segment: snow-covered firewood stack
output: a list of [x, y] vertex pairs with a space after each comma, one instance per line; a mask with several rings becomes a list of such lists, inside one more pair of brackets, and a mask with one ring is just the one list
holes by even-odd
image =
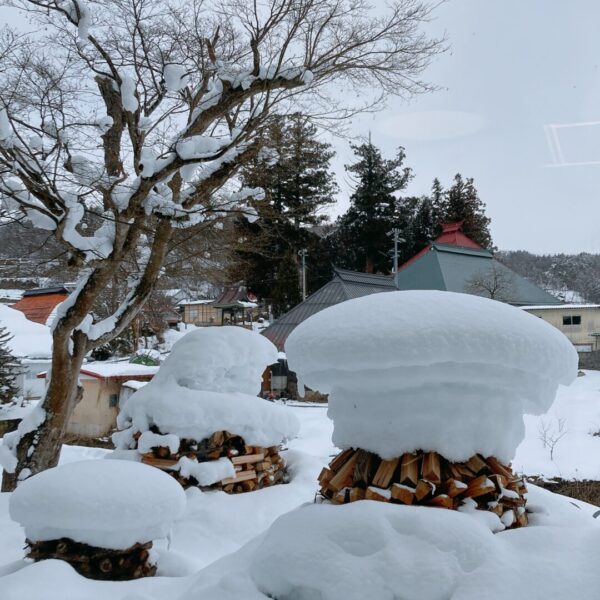
[[117, 447], [116, 456], [123, 456], [124, 451], [132, 451], [137, 458], [170, 474], [183, 485], [222, 490], [229, 493], [245, 492], [286, 481], [285, 463], [279, 452], [281, 443], [297, 434], [299, 423], [289, 408], [256, 397], [265, 367], [277, 361], [277, 349], [266, 337], [239, 327], [201, 327], [187, 334], [175, 344], [171, 353], [151, 382], [132, 395], [122, 409], [118, 419], [120, 430], [113, 437]]
[[71, 463], [44, 471], [22, 482], [10, 498], [10, 516], [24, 527], [28, 552], [27, 557], [37, 561], [45, 559], [57, 559], [66, 561], [81, 574], [92, 579], [113, 580], [126, 580], [155, 575], [156, 567], [151, 555], [153, 540], [167, 537], [173, 521], [181, 516], [185, 508], [186, 498], [181, 488], [170, 478], [155, 469], [133, 462], [105, 460], [91, 460]]
[[456, 509], [462, 506], [488, 510], [498, 515], [506, 528], [527, 525], [526, 502], [525, 496], [527, 489], [523, 478], [515, 475], [510, 466], [503, 464], [495, 458], [475, 455], [465, 462], [449, 462], [435, 452], [404, 453], [401, 457], [383, 461], [377, 454], [363, 450], [348, 449], [337, 455], [321, 473], [319, 479], [322, 496], [337, 504], [366, 499], [410, 505], [422, 505], [452, 509]]
[[476, 296], [436, 291], [408, 291], [379, 294], [349, 301], [320, 312], [297, 327], [285, 343], [289, 366], [311, 387], [329, 395], [329, 415], [334, 421], [333, 443], [343, 450], [319, 476], [322, 496], [336, 504], [369, 499], [408, 505], [417, 504], [463, 510], [482, 509], [496, 514], [505, 528], [526, 525], [526, 487], [522, 478], [513, 473], [510, 462], [524, 435], [523, 414], [541, 415], [551, 407], [559, 384], [569, 384], [577, 375], [577, 354], [568, 339], [551, 325], [512, 306]]

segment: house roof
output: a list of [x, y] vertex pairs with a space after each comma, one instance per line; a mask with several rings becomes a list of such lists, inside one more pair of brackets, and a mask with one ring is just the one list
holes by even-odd
[[68, 297], [69, 293], [64, 287], [55, 287], [53, 288], [41, 288], [25, 291], [23, 296], [19, 301], [12, 305], [12, 308], [19, 310], [30, 320], [48, 326], [56, 313], [56, 307]]
[[476, 248], [440, 243], [439, 238], [401, 267], [396, 275], [396, 283], [399, 290], [418, 289], [432, 289], [464, 293], [478, 294], [473, 288], [475, 280], [493, 276], [501, 277], [506, 284], [506, 290], [500, 291], [504, 297], [497, 297], [513, 305], [560, 305], [559, 300], [512, 270], [494, 258], [492, 253], [480, 247]]
[[544, 305], [520, 306], [523, 310], [542, 310], [551, 309], [570, 310], [581, 309], [600, 308], [600, 304], [588, 304], [590, 303], [575, 304]]
[[299, 304], [283, 315], [272, 324], [261, 332], [276, 345], [279, 350], [283, 351], [286, 340], [290, 333], [302, 322], [314, 314], [330, 306], [352, 299], [376, 293], [396, 290], [393, 278], [388, 276], [374, 275], [338, 269], [334, 269], [334, 278]]
[[[80, 374], [99, 379], [127, 380], [134, 379], [149, 381], [158, 372], [159, 366], [151, 366], [131, 363], [127, 361], [120, 361], [118, 362], [97, 362], [86, 364], [80, 369]], [[39, 378], [46, 378], [46, 371], [38, 375]]]

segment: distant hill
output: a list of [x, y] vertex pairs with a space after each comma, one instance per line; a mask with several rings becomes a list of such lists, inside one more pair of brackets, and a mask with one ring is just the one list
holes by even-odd
[[525, 251], [498, 251], [495, 256], [503, 263], [531, 281], [566, 302], [585, 302], [600, 303], [600, 255], [585, 253], [573, 255], [564, 254], [544, 255], [538, 255]]

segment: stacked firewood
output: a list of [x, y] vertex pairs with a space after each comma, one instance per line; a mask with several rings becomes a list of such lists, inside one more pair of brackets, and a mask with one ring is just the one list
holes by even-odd
[[506, 528], [525, 526], [528, 521], [525, 505], [527, 489], [523, 479], [515, 475], [510, 467], [491, 457], [485, 458], [478, 454], [465, 462], [455, 463], [446, 460], [435, 452], [424, 452], [408, 453], [391, 460], [383, 460], [376, 454], [363, 450], [347, 449], [338, 454], [322, 472], [319, 477], [321, 495], [334, 503], [340, 504], [366, 499], [409, 505], [422, 505], [452, 509], [464, 506], [490, 511], [498, 515]]
[[155, 575], [157, 566], [149, 562], [149, 552], [153, 542], [139, 543], [123, 550], [106, 549], [76, 542], [68, 538], [61, 539], [36, 542], [26, 540], [28, 552], [27, 557], [36, 561], [48, 559], [57, 559], [66, 561], [79, 573], [88, 578], [100, 580], [124, 581]]
[[[287, 482], [287, 474], [284, 461], [280, 454], [278, 446], [264, 447], [247, 445], [242, 437], [223, 431], [213, 433], [208, 439], [197, 442], [193, 440], [181, 439], [177, 453], [171, 453], [168, 447], [162, 446], [152, 448], [150, 452], [142, 455], [142, 462], [159, 468], [170, 474], [180, 482], [183, 487], [197, 486], [203, 489], [221, 490], [227, 493], [238, 493], [247, 492], [277, 484]], [[224, 479], [210, 486], [200, 486], [194, 477], [183, 477], [175, 467], [182, 457], [202, 462], [214, 460], [225, 457], [232, 461], [236, 476]]]

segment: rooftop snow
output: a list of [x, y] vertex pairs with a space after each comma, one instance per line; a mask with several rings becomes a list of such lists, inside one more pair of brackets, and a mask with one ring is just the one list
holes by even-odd
[[43, 358], [50, 358], [52, 350], [52, 339], [50, 330], [47, 326], [28, 320], [23, 313], [0, 303], [0, 326], [5, 327], [14, 338], [7, 343], [16, 357]]

